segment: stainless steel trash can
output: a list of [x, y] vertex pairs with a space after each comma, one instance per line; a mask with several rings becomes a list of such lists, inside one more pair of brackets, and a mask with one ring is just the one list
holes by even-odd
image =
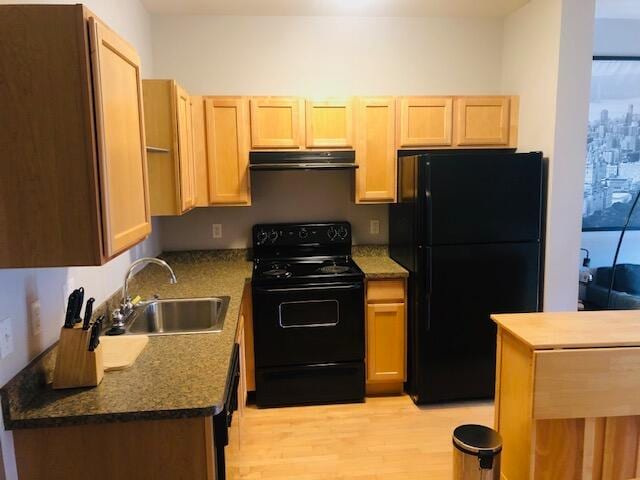
[[453, 461], [453, 480], [500, 480], [500, 453], [502, 449], [502, 440], [498, 432], [485, 426], [469, 424], [457, 427], [453, 433], [454, 456]]

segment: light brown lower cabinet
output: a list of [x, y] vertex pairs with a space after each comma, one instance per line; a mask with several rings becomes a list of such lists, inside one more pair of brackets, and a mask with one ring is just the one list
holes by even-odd
[[254, 346], [253, 323], [252, 296], [251, 283], [247, 282], [244, 289], [241, 308], [241, 314], [243, 321], [244, 357], [245, 383], [245, 399], [247, 392], [255, 392], [255, 365]]
[[253, 349], [253, 328], [251, 305], [251, 284], [247, 282], [244, 289], [240, 311], [239, 321], [236, 338], [236, 342], [239, 346], [240, 366], [240, 378], [238, 386], [238, 411], [240, 417], [246, 405], [248, 392], [255, 390], [254, 358]]
[[[640, 347], [580, 348], [567, 344], [565, 348], [535, 348], [499, 325], [498, 334], [495, 426], [503, 437], [502, 480], [552, 479], [573, 480], [627, 480], [640, 476]], [[576, 334], [577, 341], [586, 337], [581, 334]], [[614, 320], [611, 329], [620, 327]], [[572, 330], [562, 327], [570, 336]]]
[[366, 309], [366, 373], [367, 393], [372, 395], [390, 393], [401, 393], [406, 376], [406, 289], [405, 279], [367, 280]]
[[62, 479], [69, 480], [91, 479], [96, 480], [131, 479], [150, 480], [173, 480], [178, 479], [201, 480], [216, 480], [216, 472], [213, 423], [211, 416], [191, 418], [158, 420], [150, 420], [15, 430], [13, 434], [18, 476], [22, 480]]

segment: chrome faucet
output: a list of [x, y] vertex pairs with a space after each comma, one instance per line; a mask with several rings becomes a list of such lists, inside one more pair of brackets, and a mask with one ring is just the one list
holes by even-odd
[[163, 260], [152, 257], [143, 257], [133, 262], [127, 271], [122, 290], [122, 300], [119, 308], [113, 311], [112, 316], [112, 328], [121, 329], [123, 328], [127, 319], [133, 311], [134, 305], [129, 294], [129, 282], [132, 278], [134, 269], [138, 266], [143, 264], [152, 263], [166, 268], [169, 272], [169, 284], [176, 284], [177, 280], [173, 269]]

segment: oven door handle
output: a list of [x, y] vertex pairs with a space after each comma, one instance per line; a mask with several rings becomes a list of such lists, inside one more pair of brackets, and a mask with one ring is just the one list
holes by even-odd
[[252, 289], [256, 292], [274, 293], [291, 292], [302, 292], [315, 291], [352, 290], [361, 289], [363, 284], [350, 284], [348, 285], [336, 285], [330, 286], [324, 285], [301, 287], [303, 288], [297, 287], [295, 288], [291, 287], [275, 288], [255, 287]]
[[280, 317], [279, 326], [284, 329], [297, 328], [313, 328], [330, 327], [334, 327], [338, 325], [339, 321], [338, 319], [337, 321], [330, 323], [320, 323], [312, 324], [290, 325], [285, 325], [282, 323], [282, 319]]
[[[334, 299], [327, 299], [325, 300], [295, 301], [291, 302], [282, 302], [278, 307], [278, 312], [279, 326], [284, 329], [295, 328], [311, 328], [330, 327], [334, 327], [338, 325], [340, 318], [340, 304], [338, 300]], [[283, 305], [291, 304], [320, 303], [325, 303], [327, 302], [331, 302], [335, 303], [336, 311], [336, 319], [334, 322], [314, 323], [299, 323], [285, 324], [283, 321], [283, 313], [282, 309]]]

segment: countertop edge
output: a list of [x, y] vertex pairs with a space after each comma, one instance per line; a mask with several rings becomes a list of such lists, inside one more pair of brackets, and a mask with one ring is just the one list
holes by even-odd
[[[534, 351], [594, 349], [603, 348], [627, 348], [640, 347], [640, 336], [636, 336], [632, 339], [625, 338], [624, 331], [613, 338], [602, 339], [603, 335], [596, 338], [590, 338], [598, 324], [606, 324], [607, 332], [616, 328], [631, 329], [637, 330], [640, 326], [640, 310], [607, 310], [603, 311], [538, 312], [526, 313], [503, 313], [490, 315], [491, 320], [501, 329]], [[532, 333], [536, 328], [546, 333], [542, 334]], [[568, 339], [568, 335], [574, 338]]]
[[161, 410], [138, 412], [129, 412], [89, 415], [83, 415], [63, 417], [39, 418], [24, 420], [5, 420], [5, 430], [16, 430], [80, 426], [91, 424], [118, 423], [153, 420], [166, 420], [213, 416], [217, 415], [221, 410], [221, 406], [216, 405], [211, 407], [192, 408], [180, 410]]

